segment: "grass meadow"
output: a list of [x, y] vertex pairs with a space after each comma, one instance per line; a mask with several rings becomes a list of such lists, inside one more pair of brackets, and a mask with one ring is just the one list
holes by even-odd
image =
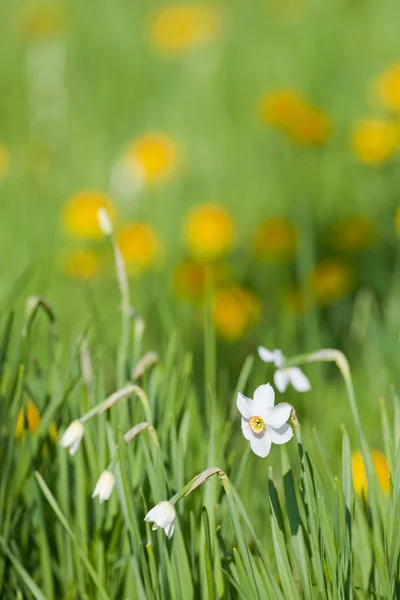
[[0, 598], [24, 600], [188, 600], [193, 599], [304, 600], [386, 600], [400, 598], [400, 377], [399, 373], [400, 215], [400, 5], [394, 0], [264, 0], [202, 1], [4, 0], [0, 12]]

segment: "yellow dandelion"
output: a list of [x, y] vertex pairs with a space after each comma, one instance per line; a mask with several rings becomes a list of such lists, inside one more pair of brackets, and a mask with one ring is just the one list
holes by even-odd
[[202, 300], [206, 291], [208, 285], [214, 287], [220, 284], [226, 276], [226, 270], [223, 266], [212, 263], [206, 264], [190, 259], [185, 259], [176, 269], [174, 275], [174, 289], [178, 297], [193, 302], [197, 302]]
[[15, 436], [18, 443], [21, 443], [24, 437], [25, 431], [25, 415], [29, 433], [34, 434], [39, 427], [41, 419], [39, 411], [34, 402], [28, 399], [26, 410], [26, 416], [23, 409], [21, 408], [18, 414], [15, 432]]
[[220, 33], [222, 22], [221, 13], [218, 7], [210, 2], [192, 2], [171, 4], [164, 6], [155, 13], [150, 28], [150, 38], [155, 48], [162, 53], [169, 54], [178, 54], [192, 48], [205, 45], [213, 41]]
[[219, 290], [215, 293], [213, 301], [213, 318], [216, 330], [219, 336], [227, 341], [234, 341], [240, 339], [246, 332], [251, 327], [259, 320], [261, 313], [261, 304], [258, 298], [248, 291], [238, 286], [233, 286], [228, 288]]
[[187, 217], [185, 223], [185, 236], [188, 247], [194, 256], [198, 258], [207, 260], [217, 258], [227, 254], [232, 248], [234, 243], [235, 235], [234, 225], [232, 219], [227, 211], [216, 204], [207, 203], [194, 208]]
[[306, 306], [306, 300], [303, 292], [301, 288], [296, 286], [286, 291], [284, 301], [285, 299], [285, 305], [290, 313], [291, 312], [295, 317], [299, 316], [304, 313]]
[[134, 180], [140, 179], [145, 183], [150, 183], [156, 181], [164, 180], [171, 176], [179, 166], [181, 158], [181, 152], [179, 144], [173, 137], [165, 133], [159, 132], [150, 132], [133, 141], [127, 148], [122, 158], [122, 163], [125, 177], [130, 177]]
[[386, 162], [396, 151], [398, 146], [399, 136], [396, 125], [388, 121], [376, 118], [366, 118], [359, 121], [353, 128], [352, 139], [353, 151], [358, 160], [372, 166], [378, 166]]
[[98, 221], [98, 212], [100, 208], [104, 209], [112, 220], [115, 214], [115, 210], [111, 201], [106, 195], [101, 192], [94, 190], [83, 190], [70, 198], [67, 202], [63, 210], [62, 217], [62, 222], [65, 230], [69, 233], [77, 237], [89, 239], [95, 239], [103, 237]]
[[6, 147], [2, 144], [0, 144], [0, 181], [5, 176], [8, 170], [9, 162], [9, 155]]
[[48, 1], [41, 2], [33, 2], [25, 5], [20, 12], [18, 16], [18, 27], [20, 38], [27, 42], [35, 42], [52, 36], [60, 32], [65, 22], [65, 15], [60, 6]]
[[310, 292], [315, 302], [322, 307], [326, 306], [339, 300], [347, 295], [352, 289], [355, 283], [355, 275], [353, 269], [348, 265], [336, 259], [325, 259], [316, 265], [310, 277]]
[[320, 109], [309, 105], [305, 105], [300, 107], [297, 115], [292, 124], [287, 127], [287, 132], [291, 139], [298, 143], [313, 146], [318, 146], [324, 144], [330, 136], [331, 130], [331, 122], [327, 114]]
[[97, 276], [100, 270], [100, 260], [99, 256], [95, 251], [88, 249], [78, 249], [70, 252], [64, 260], [64, 272], [68, 277], [85, 281], [89, 280]]
[[292, 257], [296, 253], [297, 239], [297, 232], [292, 222], [287, 219], [278, 217], [267, 219], [260, 223], [255, 232], [253, 244], [253, 251], [256, 257], [267, 262], [282, 262]]
[[[367, 491], [367, 480], [364, 462], [361, 451], [359, 450], [352, 453], [351, 461], [353, 484], [355, 492], [360, 495], [366, 495]], [[384, 455], [376, 449], [372, 449], [372, 460], [380, 487], [384, 494], [388, 495], [390, 491], [390, 472], [388, 464]]]
[[396, 63], [384, 71], [377, 80], [377, 89], [380, 100], [383, 106], [388, 109], [394, 111], [400, 111], [400, 63]]
[[160, 245], [158, 237], [154, 229], [149, 224], [142, 222], [137, 221], [128, 223], [117, 235], [117, 244], [126, 263], [128, 270], [133, 273], [138, 274], [145, 272], [155, 264], [159, 256]]
[[265, 95], [262, 99], [260, 105], [260, 113], [263, 120], [272, 125], [283, 128], [289, 127], [296, 119], [300, 109], [304, 106], [304, 98], [295, 90], [288, 88], [286, 89], [279, 89]]
[[372, 246], [376, 238], [376, 228], [374, 223], [369, 217], [361, 215], [348, 215], [333, 225], [330, 236], [332, 244], [335, 249], [346, 252], [356, 252], [368, 249]]

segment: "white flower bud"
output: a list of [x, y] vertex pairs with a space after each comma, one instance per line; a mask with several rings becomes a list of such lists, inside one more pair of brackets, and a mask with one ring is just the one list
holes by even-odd
[[162, 501], [150, 510], [147, 514], [144, 520], [153, 523], [152, 529], [155, 530], [158, 528], [163, 528], [168, 538], [172, 537], [174, 531], [176, 514], [174, 506], [168, 501]]
[[101, 474], [98, 480], [93, 493], [92, 498], [98, 496], [101, 504], [105, 500], [109, 499], [113, 490], [115, 483], [115, 479], [114, 475], [111, 471], [105, 470]]
[[102, 232], [105, 236], [111, 236], [113, 231], [113, 229], [111, 221], [109, 216], [107, 212], [104, 208], [100, 208], [98, 211], [98, 220], [99, 226]]
[[82, 423], [78, 420], [74, 420], [68, 427], [65, 431], [60, 441], [61, 447], [68, 448], [71, 456], [75, 454], [79, 447], [84, 434], [84, 427]]

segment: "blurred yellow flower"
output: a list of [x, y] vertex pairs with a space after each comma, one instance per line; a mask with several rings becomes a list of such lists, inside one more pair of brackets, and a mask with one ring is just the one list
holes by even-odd
[[310, 289], [311, 295], [316, 303], [323, 307], [335, 302], [348, 294], [355, 284], [355, 275], [353, 269], [348, 265], [336, 259], [326, 259], [317, 263], [310, 277]]
[[202, 300], [208, 284], [213, 287], [219, 285], [226, 275], [226, 269], [222, 266], [214, 263], [208, 264], [189, 259], [185, 259], [176, 269], [174, 275], [174, 288], [177, 296], [188, 301], [197, 302]]
[[128, 270], [133, 273], [139, 274], [147, 270], [153, 266], [158, 258], [160, 249], [158, 236], [155, 231], [149, 224], [143, 222], [136, 221], [126, 224], [124, 228], [117, 233], [117, 244], [126, 263]]
[[306, 145], [322, 145], [328, 138], [331, 131], [331, 122], [328, 116], [320, 109], [309, 104], [297, 90], [287, 89], [279, 89], [268, 94], [261, 100], [261, 116], [266, 122], [279, 128], [295, 142]]
[[100, 208], [104, 209], [112, 220], [115, 214], [115, 210], [111, 201], [105, 194], [95, 190], [83, 190], [70, 198], [65, 205], [62, 215], [62, 222], [66, 231], [74, 236], [89, 239], [103, 238], [98, 222], [98, 212]]
[[234, 225], [232, 219], [227, 211], [216, 204], [208, 203], [194, 208], [188, 215], [185, 222], [185, 237], [188, 246], [193, 255], [200, 259], [214, 259], [222, 256], [228, 253], [232, 248], [234, 243], [235, 235]]
[[53, 444], [56, 444], [58, 439], [58, 435], [57, 428], [56, 424], [53, 422], [49, 424], [48, 430], [48, 434], [50, 439]]
[[[352, 453], [351, 461], [353, 484], [355, 492], [360, 495], [366, 494], [367, 490], [367, 480], [364, 463], [361, 451], [359, 450]], [[388, 464], [384, 455], [376, 449], [372, 449], [372, 460], [380, 487], [384, 494], [388, 495], [390, 491], [390, 472]]]
[[399, 134], [396, 125], [391, 122], [376, 118], [366, 118], [359, 121], [354, 127], [352, 137], [353, 150], [358, 160], [372, 166], [378, 166], [385, 162], [394, 154], [397, 149], [399, 140]]
[[85, 281], [94, 278], [100, 272], [100, 259], [98, 255], [95, 251], [88, 249], [77, 249], [79, 250], [74, 250], [69, 253], [64, 260], [64, 272], [69, 277]]
[[60, 32], [65, 21], [65, 16], [61, 6], [48, 1], [38, 1], [26, 4], [21, 10], [18, 16], [18, 23], [19, 35], [24, 41], [33, 42], [50, 37]]
[[304, 313], [306, 305], [306, 300], [303, 292], [301, 288], [296, 286], [286, 291], [285, 297], [285, 304], [288, 310], [295, 316], [299, 316]]
[[190, 3], [175, 3], [161, 7], [154, 16], [150, 28], [150, 35], [153, 45], [161, 52], [169, 54], [179, 54], [191, 48], [208, 44], [216, 38], [220, 32], [222, 22], [220, 9], [212, 2], [192, 2]]
[[376, 228], [374, 223], [369, 217], [361, 215], [350, 215], [335, 223], [331, 231], [331, 239], [333, 247], [338, 250], [348, 252], [355, 252], [364, 250], [372, 246], [376, 238]]
[[267, 219], [260, 223], [255, 232], [253, 244], [253, 249], [255, 256], [267, 262], [282, 262], [292, 257], [296, 253], [297, 239], [297, 232], [292, 222], [284, 218], [278, 217]]
[[171, 136], [161, 132], [150, 132], [138, 138], [128, 146], [123, 156], [122, 161], [127, 175], [131, 175], [134, 178], [139, 178], [145, 183], [166, 179], [176, 170], [180, 162], [180, 148], [178, 142]]
[[7, 149], [3, 144], [0, 144], [0, 180], [5, 176], [8, 170], [9, 161], [9, 157]]
[[287, 89], [279, 89], [265, 95], [262, 99], [260, 105], [261, 118], [270, 124], [284, 129], [291, 126], [295, 122], [300, 109], [304, 106], [304, 98], [295, 90], [289, 88]]
[[251, 327], [260, 319], [261, 313], [261, 304], [258, 298], [250, 292], [238, 286], [234, 286], [217, 291], [214, 296], [213, 303], [213, 318], [217, 333], [222, 338], [228, 341], [234, 341], [241, 338], [246, 332]]
[[400, 62], [389, 67], [382, 73], [378, 79], [377, 84], [378, 93], [380, 100], [385, 108], [394, 111], [400, 111]]
[[[40, 412], [32, 400], [28, 400], [26, 410], [26, 419], [28, 430], [31, 434], [35, 433], [38, 428], [40, 424]], [[15, 432], [15, 436], [18, 443], [21, 443], [23, 440], [25, 432], [25, 414], [23, 408], [21, 408], [18, 414]]]

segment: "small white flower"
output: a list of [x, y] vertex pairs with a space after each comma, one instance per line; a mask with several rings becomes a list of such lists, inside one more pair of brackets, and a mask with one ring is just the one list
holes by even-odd
[[150, 510], [147, 514], [144, 520], [153, 523], [152, 529], [155, 530], [158, 528], [164, 529], [165, 533], [168, 538], [172, 537], [174, 531], [176, 514], [174, 506], [170, 502], [166, 501], [162, 501]]
[[111, 236], [113, 231], [113, 229], [111, 221], [109, 216], [107, 212], [104, 208], [99, 208], [97, 218], [98, 216], [98, 221], [101, 232], [106, 236]]
[[263, 458], [269, 454], [271, 447], [271, 443], [279, 444], [283, 444], [287, 442], [292, 438], [293, 434], [292, 428], [286, 423], [292, 410], [292, 406], [287, 403], [281, 403], [274, 407], [275, 396], [274, 391], [270, 384], [266, 384], [258, 387], [255, 391], [253, 401], [240, 393], [237, 395], [237, 406], [242, 416], [242, 432], [245, 438], [250, 441], [251, 448], [255, 454]]
[[115, 479], [114, 475], [111, 471], [105, 470], [101, 474], [98, 480], [91, 498], [98, 496], [101, 504], [105, 500], [109, 499], [113, 490], [115, 483]]
[[68, 448], [71, 456], [75, 454], [79, 447], [84, 434], [84, 427], [82, 423], [78, 420], [74, 420], [68, 427], [65, 431], [60, 441], [61, 447]]
[[305, 392], [311, 389], [310, 381], [299, 367], [292, 367], [284, 368], [285, 358], [281, 350], [276, 350], [270, 351], [260, 345], [258, 348], [258, 354], [263, 361], [268, 363], [272, 361], [277, 369], [274, 375], [274, 382], [277, 388], [281, 393], [285, 392], [290, 382], [294, 389], [299, 392]]

